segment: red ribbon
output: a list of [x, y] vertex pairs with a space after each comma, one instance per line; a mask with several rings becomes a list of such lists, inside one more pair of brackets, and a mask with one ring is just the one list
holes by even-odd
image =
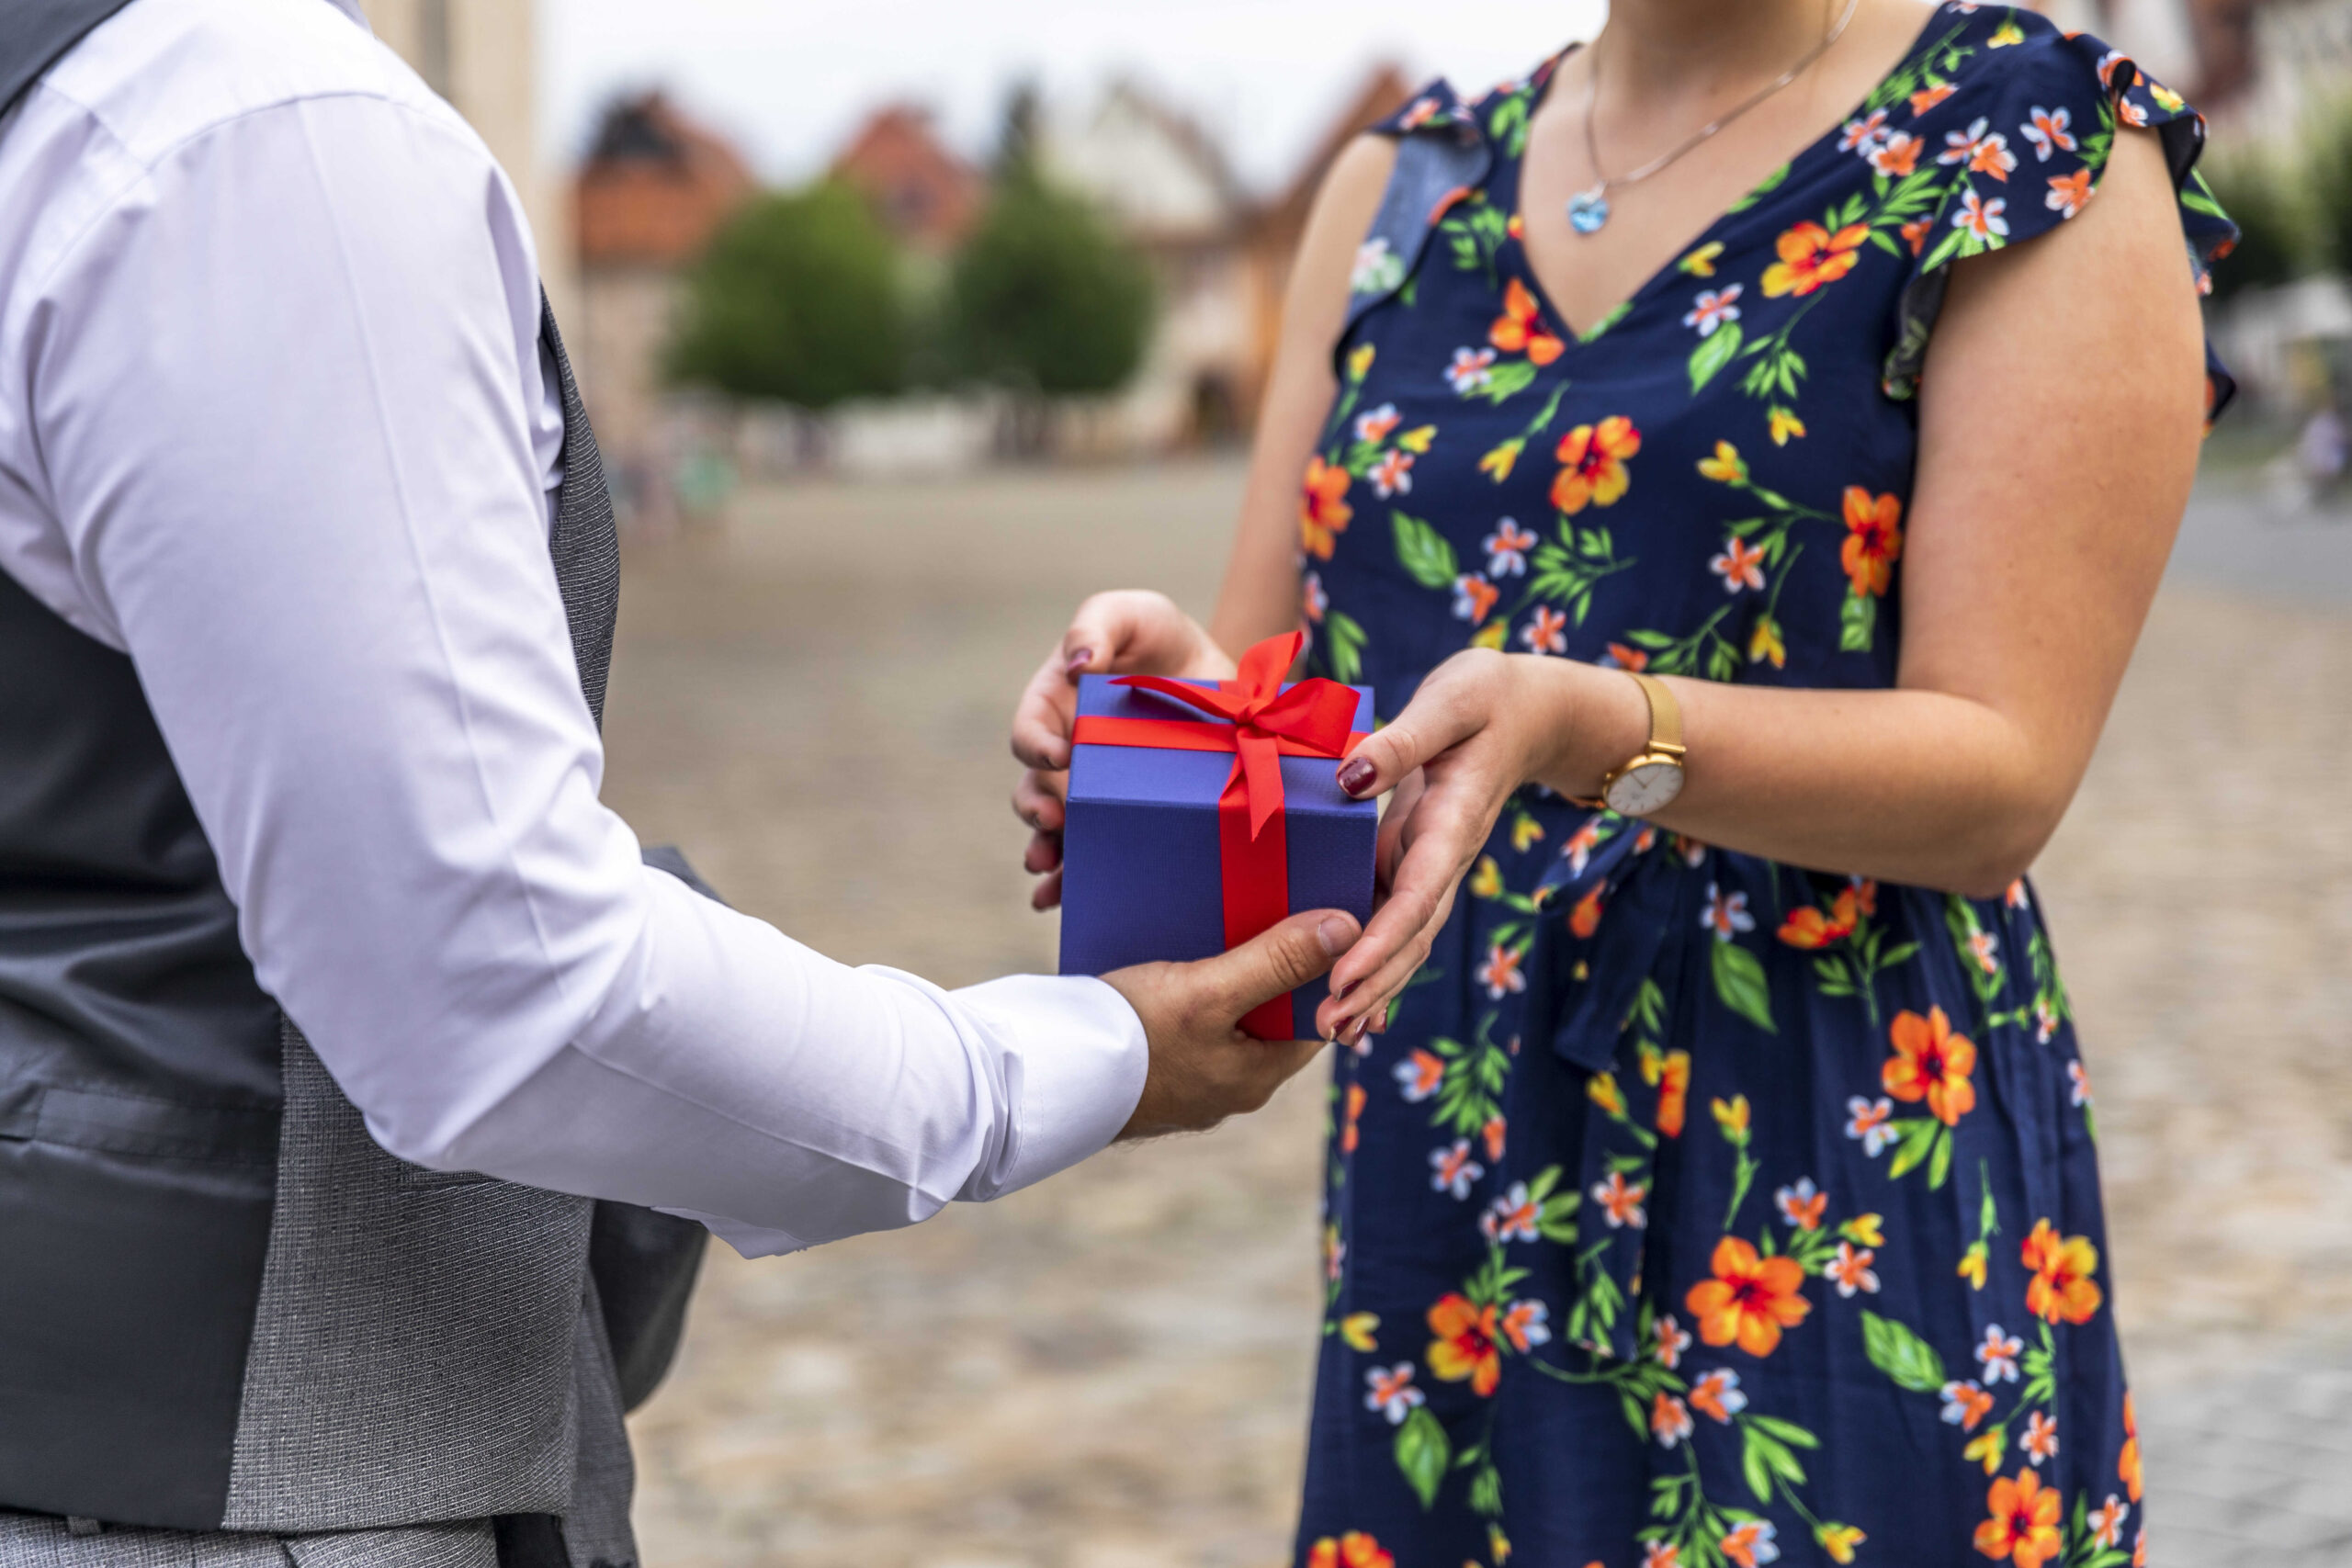
[[[1218, 799], [1225, 945], [1236, 947], [1277, 924], [1290, 913], [1282, 755], [1343, 758], [1365, 735], [1351, 728], [1359, 700], [1355, 690], [1329, 679], [1310, 679], [1283, 690], [1282, 680], [1298, 656], [1305, 634], [1295, 631], [1255, 644], [1240, 660], [1238, 678], [1208, 687], [1155, 676], [1121, 676], [1114, 683], [1146, 689], [1216, 716], [1210, 720], [1146, 719], [1087, 716], [1076, 719], [1074, 743], [1233, 752], [1236, 760]], [[1258, 1039], [1296, 1039], [1291, 997], [1286, 994], [1255, 1010], [1242, 1021], [1243, 1032]]]

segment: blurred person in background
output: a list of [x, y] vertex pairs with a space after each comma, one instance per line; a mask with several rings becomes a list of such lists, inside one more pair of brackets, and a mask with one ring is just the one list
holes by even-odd
[[368, 32], [354, 0], [20, 0], [0, 29], [0, 1564], [596, 1565], [633, 1563], [625, 1409], [662, 1375], [708, 1225], [749, 1255], [785, 1252], [1014, 1191], [1124, 1136], [1198, 1126], [1258, 1104], [1314, 1050], [1242, 1039], [1236, 1020], [1325, 968], [1359, 933], [1345, 915], [1302, 915], [1218, 960], [1085, 979], [1018, 976], [949, 993], [898, 970], [842, 966], [707, 896], [674, 852], [649, 852], [599, 799], [601, 716], [620, 572], [596, 446], [540, 290], [532, 238], [514, 194], [475, 134]]
[[1373, 685], [1385, 726], [1340, 767], [1350, 794], [1385, 793], [1380, 905], [1317, 1021], [1339, 1043], [1328, 1202], [1329, 1303], [1297, 1554], [1302, 1564], [1419, 1564], [2101, 1563], [2143, 1561], [2140, 1448], [2116, 1339], [2087, 1079], [2028, 869], [2077, 787], [2165, 563], [2209, 418], [2229, 389], [2201, 351], [2199, 284], [2232, 231], [2194, 172], [2202, 122], [2129, 61], [2025, 9], [1906, 0], [1618, 0], [1600, 38], [1470, 103], [1438, 84], [1338, 162], [1303, 244], [1229, 570], [1210, 627], [1140, 591], [1089, 600], [1023, 697], [1013, 731], [1041, 904], [1053, 902], [1072, 670], [1224, 675], [1233, 651], [1305, 619], [1314, 672]]

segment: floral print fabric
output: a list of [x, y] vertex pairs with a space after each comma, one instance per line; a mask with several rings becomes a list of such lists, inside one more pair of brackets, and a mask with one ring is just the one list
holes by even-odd
[[[1701, 844], [1531, 789], [1507, 808], [1433, 955], [1383, 1034], [1340, 1056], [1328, 1184], [1327, 1312], [1298, 1561], [1311, 1567], [1756, 1568], [1770, 1562], [2121, 1568], [2143, 1554], [2139, 1447], [2114, 1334], [2090, 1096], [2064, 989], [2030, 886], [1985, 901], [1815, 874]], [[1430, 667], [1466, 644], [1731, 682], [1868, 689], [1894, 684], [1918, 372], [1951, 262], [2052, 231], [2092, 201], [2114, 135], [2144, 127], [2166, 139], [2191, 266], [2226, 248], [2232, 231], [2191, 169], [2201, 128], [2186, 104], [2097, 42], [2007, 7], [1945, 5], [1866, 104], [1718, 220], [1608, 320], [1577, 327], [1551, 308], [1521, 251], [1517, 190], [1527, 123], [1552, 68], [1467, 105], [1435, 86], [1386, 129], [1484, 143], [1487, 175], [1441, 202], [1416, 250], [1376, 236], [1360, 258], [1336, 403], [1300, 492], [1304, 599], [1317, 672], [1373, 685], [1389, 718]]]

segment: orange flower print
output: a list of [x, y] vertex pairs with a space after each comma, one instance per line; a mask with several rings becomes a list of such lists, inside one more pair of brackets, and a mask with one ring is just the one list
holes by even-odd
[[1516, 1351], [1525, 1353], [1534, 1347], [1549, 1342], [1552, 1337], [1548, 1325], [1548, 1307], [1539, 1300], [1521, 1300], [1512, 1303], [1502, 1315], [1500, 1325], [1503, 1335]]
[[1883, 1066], [1882, 1083], [1891, 1096], [1910, 1104], [1925, 1101], [1931, 1114], [1950, 1127], [1975, 1106], [1975, 1092], [1971, 1079], [1977, 1048], [1967, 1037], [1953, 1032], [1941, 1008], [1933, 1006], [1926, 1018], [1906, 1010], [1899, 1013], [1889, 1028], [1894, 1054]]
[[1875, 1250], [1869, 1247], [1857, 1248], [1851, 1242], [1840, 1240], [1835, 1256], [1823, 1265], [1823, 1275], [1835, 1284], [1842, 1297], [1850, 1298], [1858, 1292], [1875, 1293], [1880, 1288], [1879, 1277], [1870, 1266], [1875, 1259]]
[[2020, 1440], [2020, 1447], [2031, 1463], [2037, 1466], [2057, 1455], [2059, 1446], [2056, 1421], [2043, 1412], [2036, 1411], [2030, 1414], [2027, 1431]]
[[1892, 1101], [1883, 1096], [1873, 1101], [1865, 1096], [1851, 1096], [1848, 1100], [1849, 1120], [1845, 1129], [1847, 1137], [1861, 1142], [1867, 1157], [1874, 1158], [1899, 1136], [1892, 1125], [1893, 1110]]
[[1594, 886], [1571, 908], [1568, 922], [1571, 932], [1579, 939], [1589, 939], [1596, 933], [1600, 923], [1606, 890], [1605, 886]]
[[1690, 1406], [1720, 1424], [1729, 1425], [1734, 1416], [1747, 1405], [1747, 1395], [1741, 1390], [1738, 1372], [1727, 1368], [1716, 1368], [1702, 1375], [1691, 1386], [1688, 1396]]
[[1692, 1433], [1694, 1426], [1689, 1406], [1679, 1398], [1662, 1391], [1655, 1395], [1649, 1419], [1651, 1432], [1661, 1447], [1670, 1450]]
[[1827, 1201], [1827, 1195], [1818, 1190], [1812, 1178], [1806, 1176], [1794, 1184], [1780, 1188], [1775, 1196], [1775, 1202], [1785, 1223], [1793, 1228], [1807, 1232], [1817, 1230], [1822, 1224]]
[[2045, 201], [2047, 208], [2060, 212], [2064, 218], [2071, 219], [2086, 205], [2094, 192], [2091, 168], [2084, 166], [2064, 176], [2049, 176]]
[[2122, 1527], [2131, 1511], [2130, 1506], [2110, 1493], [2101, 1506], [2090, 1511], [2086, 1519], [2086, 1525], [2095, 1544], [2104, 1548], [2113, 1548], [2119, 1545]]
[[1648, 1191], [1645, 1184], [1627, 1182], [1622, 1172], [1611, 1171], [1605, 1181], [1594, 1183], [1589, 1194], [1601, 1211], [1611, 1229], [1644, 1227], [1646, 1218], [1643, 1204]]
[[1660, 1314], [1656, 1325], [1657, 1339], [1653, 1353], [1659, 1364], [1669, 1370], [1678, 1369], [1683, 1354], [1689, 1350], [1692, 1343], [1692, 1336], [1681, 1327], [1673, 1314]]
[[1310, 457], [1305, 476], [1299, 516], [1302, 547], [1308, 555], [1324, 561], [1331, 558], [1338, 535], [1345, 531], [1353, 514], [1344, 499], [1352, 479], [1344, 468], [1329, 464], [1319, 455]]
[[1315, 1542], [1310, 1550], [1307, 1561], [1308, 1568], [1394, 1568], [1394, 1556], [1380, 1547], [1375, 1538], [1364, 1532], [1352, 1531], [1337, 1538], [1325, 1538]]
[[1359, 1145], [1360, 1138], [1359, 1120], [1367, 1100], [1366, 1091], [1361, 1084], [1351, 1084], [1346, 1093], [1342, 1128], [1340, 1142], [1343, 1153], [1353, 1153]]
[[1741, 1524], [1722, 1538], [1718, 1545], [1724, 1556], [1742, 1568], [1753, 1568], [1776, 1561], [1781, 1554], [1776, 1542], [1777, 1527], [1768, 1520], [1751, 1519]]
[[1453, 585], [1455, 595], [1452, 610], [1456, 618], [1465, 620], [1476, 626], [1482, 625], [1499, 599], [1501, 593], [1481, 572], [1458, 576]]
[[1956, 89], [1951, 83], [1937, 82], [1909, 95], [1908, 102], [1915, 118], [1925, 114], [1952, 96]]
[[1544, 329], [1534, 296], [1515, 277], [1507, 283], [1504, 300], [1505, 311], [1490, 327], [1489, 343], [1504, 353], [1524, 353], [1531, 364], [1547, 366], [1562, 355], [1566, 345], [1562, 339]]
[[1645, 1555], [1639, 1568], [1681, 1568], [1680, 1546], [1662, 1540], [1653, 1540], [1645, 1544]]
[[1487, 960], [1476, 972], [1476, 980], [1485, 987], [1490, 998], [1498, 1000], [1509, 994], [1525, 991], [1527, 980], [1520, 966], [1525, 956], [1525, 948], [1513, 950], [1497, 943], [1491, 944]]
[[2098, 1251], [2086, 1236], [2061, 1237], [2047, 1219], [2041, 1219], [2021, 1246], [2022, 1261], [2034, 1273], [2027, 1287], [2027, 1307], [2052, 1325], [2062, 1321], [2077, 1325], [2089, 1321], [2100, 1305], [2104, 1296], [2094, 1278], [2098, 1263]]
[[1627, 417], [1613, 414], [1594, 424], [1577, 425], [1560, 441], [1555, 456], [1562, 467], [1552, 486], [1551, 498], [1557, 510], [1573, 515], [1589, 504], [1608, 506], [1622, 498], [1631, 485], [1625, 463], [1641, 449], [1641, 434]]
[[1847, 275], [1860, 261], [1860, 249], [1869, 237], [1867, 225], [1850, 223], [1833, 233], [1809, 220], [1796, 224], [1777, 237], [1774, 247], [1780, 259], [1766, 268], [1761, 280], [1762, 292], [1769, 298], [1808, 295]]
[[2006, 135], [1991, 130], [1988, 119], [1979, 118], [1963, 131], [1947, 132], [1945, 151], [1939, 155], [1938, 162], [1943, 164], [1964, 164], [1969, 173], [1988, 175], [1996, 181], [2006, 182], [2008, 173], [2018, 166], [2018, 158], [2008, 148]]
[[[1534, 1242], [1540, 1235], [1541, 1204], [1531, 1194], [1525, 1182], [1514, 1182], [1480, 1217], [1480, 1229], [1489, 1241], [1500, 1246], [1515, 1240]], [[1637, 1200], [1643, 1190], [1634, 1189]]]
[[1948, 1382], [1939, 1392], [1943, 1404], [1941, 1418], [1945, 1423], [1958, 1426], [1964, 1431], [1973, 1431], [1992, 1409], [1995, 1403], [1994, 1395], [1973, 1380]]
[[1827, 909], [1806, 906], [1792, 912], [1777, 934], [1781, 942], [1803, 949], [1817, 951], [1849, 936], [1856, 930], [1861, 918], [1874, 912], [1875, 884], [1857, 881], [1840, 892]]
[[1661, 1063], [1658, 1085], [1659, 1094], [1656, 1124], [1660, 1135], [1670, 1138], [1679, 1137], [1686, 1121], [1688, 1093], [1690, 1073], [1690, 1057], [1687, 1051], [1679, 1049], [1666, 1054]]
[[1841, 547], [1841, 562], [1855, 597], [1883, 596], [1891, 585], [1893, 566], [1900, 556], [1904, 538], [1900, 525], [1902, 504], [1900, 498], [1890, 491], [1874, 497], [1861, 486], [1848, 486], [1844, 492], [1844, 517], [1849, 533]]
[[2118, 1479], [2125, 1484], [2127, 1495], [2135, 1504], [2143, 1499], [2143, 1475], [2141, 1453], [2137, 1437], [2136, 1416], [2132, 1395], [2127, 1391], [2123, 1402], [2123, 1420], [2125, 1438], [2119, 1456]]
[[2053, 110], [2036, 105], [2030, 109], [2028, 121], [2020, 128], [2024, 138], [2033, 147], [2038, 162], [2046, 163], [2056, 151], [2075, 152], [2079, 144], [2071, 130], [2071, 110], [2063, 106]]
[[1915, 257], [1922, 253], [1926, 241], [1933, 228], [1933, 220], [1928, 217], [1903, 222], [1899, 231], [1902, 240]]
[[1480, 1136], [1490, 1159], [1500, 1160], [1504, 1152], [1507, 1132], [1507, 1122], [1504, 1117], [1498, 1115], [1489, 1118], [1482, 1126]]
[[1906, 132], [1897, 132], [1870, 150], [1865, 155], [1872, 170], [1880, 175], [1894, 178], [1907, 176], [1915, 172], [1919, 152], [1925, 144], [1921, 138]]
[[1995, 1560], [2008, 1559], [2015, 1568], [2038, 1568], [2062, 1552], [2060, 1520], [2063, 1502], [2056, 1489], [2044, 1487], [2037, 1472], [2024, 1468], [2014, 1479], [1996, 1478], [1988, 1491], [1988, 1517], [1977, 1526], [1973, 1541], [1980, 1554]]
[[1700, 1337], [1715, 1348], [1736, 1344], [1745, 1352], [1762, 1359], [1777, 1348], [1784, 1330], [1799, 1325], [1809, 1313], [1811, 1303], [1803, 1297], [1804, 1269], [1795, 1259], [1783, 1256], [1761, 1258], [1754, 1246], [1736, 1236], [1723, 1236], [1710, 1259], [1713, 1278], [1699, 1281], [1687, 1292], [1685, 1304], [1698, 1319]]
[[1491, 1396], [1498, 1385], [1500, 1373], [1498, 1314], [1496, 1306], [1476, 1307], [1459, 1293], [1448, 1293], [1428, 1310], [1427, 1322], [1434, 1337], [1425, 1358], [1430, 1373], [1442, 1382], [1469, 1382], [1474, 1393], [1481, 1397]]
[[1467, 1139], [1456, 1139], [1450, 1147], [1442, 1146], [1431, 1150], [1429, 1156], [1432, 1170], [1432, 1190], [1447, 1192], [1458, 1200], [1466, 1200], [1471, 1194], [1474, 1185], [1484, 1174], [1484, 1168], [1472, 1156], [1472, 1146]]
[[1766, 586], [1762, 569], [1766, 551], [1760, 547], [1751, 547], [1735, 536], [1726, 537], [1724, 550], [1709, 560], [1709, 569], [1722, 579], [1725, 592], [1736, 595], [1744, 589], [1760, 591]]
[[1618, 643], [1608, 643], [1606, 656], [1600, 662], [1636, 672], [1645, 670], [1649, 656], [1645, 651]]
[[1446, 1069], [1443, 1059], [1424, 1049], [1416, 1047], [1394, 1067], [1394, 1075], [1407, 1103], [1419, 1103], [1433, 1095], [1442, 1085]]

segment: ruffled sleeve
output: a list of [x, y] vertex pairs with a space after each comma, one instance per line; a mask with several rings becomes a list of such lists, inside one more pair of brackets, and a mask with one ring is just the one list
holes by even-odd
[[[1882, 378], [1887, 396], [1912, 398], [1954, 261], [2041, 236], [2081, 212], [2095, 195], [2118, 134], [2144, 130], [2160, 138], [2177, 194], [2187, 259], [2201, 294], [2210, 288], [2208, 268], [2234, 244], [2236, 231], [2195, 166], [2206, 138], [2203, 119], [2182, 97], [2142, 72], [2132, 61], [2087, 34], [2065, 34], [2032, 13], [1986, 7], [2003, 19], [1975, 40], [1974, 59], [1928, 57], [1889, 108], [1894, 123], [1917, 140], [1917, 166], [1942, 175], [1930, 183], [1938, 197], [1900, 231], [1915, 259], [1912, 275], [1901, 296]], [[2218, 413], [2233, 391], [2233, 383], [2208, 344], [2209, 416]]]

